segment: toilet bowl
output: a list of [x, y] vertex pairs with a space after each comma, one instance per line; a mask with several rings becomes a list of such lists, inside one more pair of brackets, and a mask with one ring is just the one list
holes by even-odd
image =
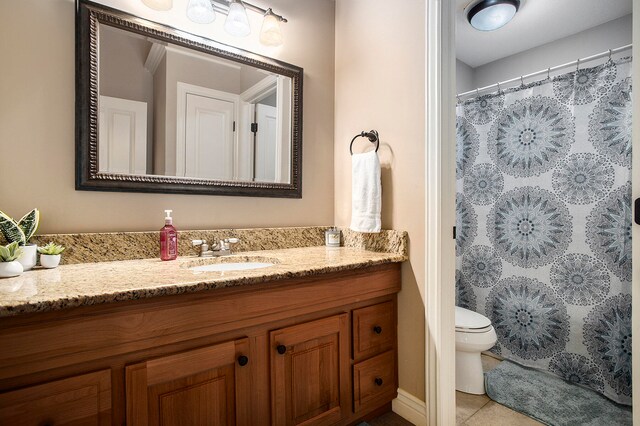
[[495, 331], [488, 318], [480, 314], [461, 307], [456, 307], [455, 315], [456, 321], [456, 327], [455, 331], [456, 341], [456, 389], [465, 393], [478, 394], [485, 394], [484, 378], [481, 360], [481, 352], [489, 349], [495, 345], [497, 338]]

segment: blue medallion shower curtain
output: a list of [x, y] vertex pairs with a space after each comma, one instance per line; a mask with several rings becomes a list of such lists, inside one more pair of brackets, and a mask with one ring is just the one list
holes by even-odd
[[457, 105], [457, 177], [456, 304], [490, 317], [499, 338], [492, 352], [523, 365], [551, 372], [567, 380], [593, 389], [619, 403], [631, 405], [631, 58], [627, 58], [595, 67], [581, 69], [553, 78], [465, 101]]

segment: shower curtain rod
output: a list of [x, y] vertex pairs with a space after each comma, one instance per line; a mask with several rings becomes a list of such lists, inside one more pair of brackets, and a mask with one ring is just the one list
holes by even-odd
[[507, 80], [459, 94], [455, 97], [459, 98], [474, 94], [478, 95], [479, 93], [497, 87], [500, 91], [500, 86], [510, 84], [519, 81], [524, 84], [524, 79], [526, 79], [545, 74], [545, 72], [549, 78], [550, 73], [567, 67], [575, 65], [578, 67], [581, 63], [599, 59], [607, 56], [611, 57], [611, 55], [618, 53], [631, 48], [633, 44], [630, 44], [616, 48], [608, 50], [604, 52], [590, 56], [543, 70]]

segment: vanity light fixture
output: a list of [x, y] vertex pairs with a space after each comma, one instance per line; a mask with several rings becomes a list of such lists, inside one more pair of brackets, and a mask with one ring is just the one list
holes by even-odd
[[216, 16], [213, 6], [210, 0], [189, 0], [187, 8], [187, 17], [192, 21], [196, 23], [202, 24], [206, 24], [210, 23], [214, 21]]
[[229, 12], [224, 25], [225, 31], [231, 35], [238, 37], [244, 37], [250, 34], [251, 31], [246, 10], [241, 0], [232, 0], [229, 6]]
[[[284, 17], [273, 12], [271, 8], [265, 9], [241, 0], [188, 0], [186, 16], [193, 22], [200, 24], [208, 24], [214, 21], [218, 12], [227, 16], [224, 25], [225, 32], [237, 37], [245, 37], [251, 33], [251, 29], [247, 14], [247, 8], [264, 16], [259, 38], [261, 43], [268, 46], [278, 46], [283, 44], [283, 38], [280, 26], [281, 22], [289, 22]], [[155, 10], [167, 11], [173, 7], [173, 0], [140, 0], [147, 6]]]
[[280, 28], [280, 21], [277, 16], [273, 12], [271, 8], [269, 8], [266, 13], [263, 21], [260, 36], [260, 40], [262, 44], [269, 46], [278, 46], [283, 44], [283, 37]]
[[467, 13], [468, 22], [476, 29], [482, 31], [492, 31], [501, 28], [513, 19], [521, 4], [521, 0], [481, 0], [470, 7]]

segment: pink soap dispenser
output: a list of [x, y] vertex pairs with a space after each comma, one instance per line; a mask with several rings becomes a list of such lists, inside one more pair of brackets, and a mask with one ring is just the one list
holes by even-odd
[[161, 260], [166, 261], [176, 259], [178, 254], [177, 243], [177, 232], [172, 223], [172, 218], [171, 216], [172, 210], [165, 210], [166, 215], [165, 218], [165, 226], [160, 231], [160, 238]]

